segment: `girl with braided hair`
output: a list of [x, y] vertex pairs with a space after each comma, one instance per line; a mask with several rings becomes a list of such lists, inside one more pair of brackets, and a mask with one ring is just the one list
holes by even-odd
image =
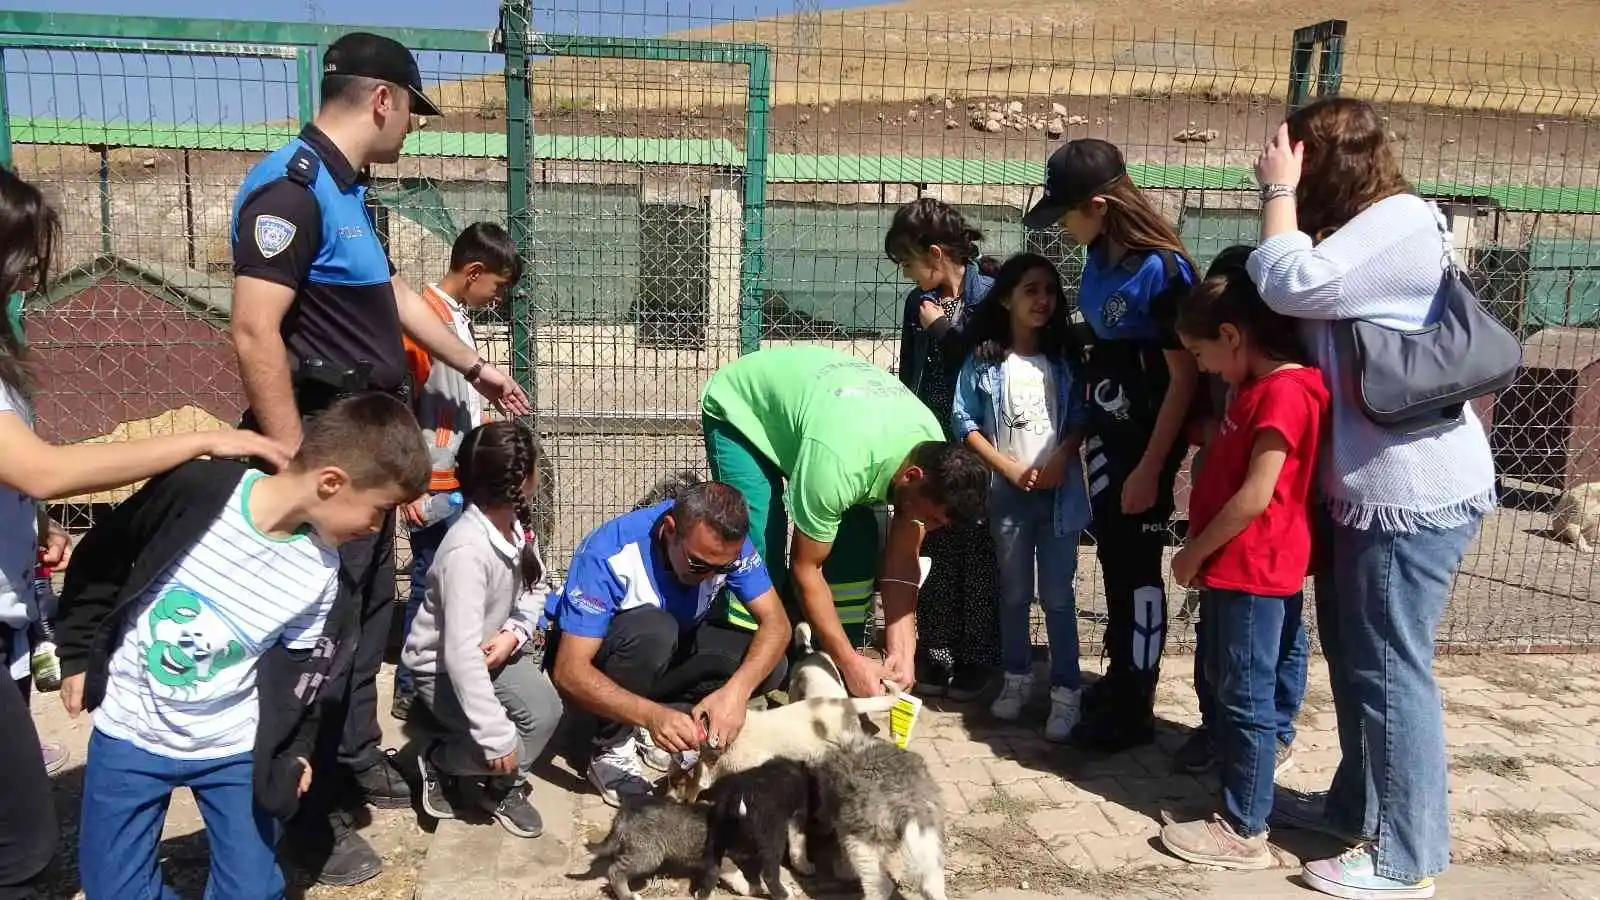
[[526, 776], [552, 736], [561, 715], [561, 701], [537, 658], [523, 650], [535, 639], [550, 591], [533, 526], [533, 504], [544, 459], [537, 437], [528, 427], [511, 420], [482, 425], [465, 435], [457, 459], [457, 473], [466, 507], [441, 543], [428, 575], [425, 596], [401, 654], [414, 676], [418, 703], [407, 723], [408, 735], [427, 742], [418, 755], [424, 811], [436, 818], [453, 818], [463, 780], [482, 779], [486, 808], [514, 836], [533, 838], [542, 832], [542, 818], [529, 802]]

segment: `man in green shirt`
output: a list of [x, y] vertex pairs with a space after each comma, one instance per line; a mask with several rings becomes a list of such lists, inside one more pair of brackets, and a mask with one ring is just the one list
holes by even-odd
[[[980, 519], [986, 503], [991, 474], [974, 452], [946, 440], [940, 424], [923, 403], [886, 370], [826, 347], [799, 345], [757, 351], [721, 368], [710, 378], [701, 396], [702, 425], [712, 477], [739, 489], [751, 509], [751, 539], [768, 564], [774, 583], [812, 626], [820, 647], [836, 661], [853, 696], [881, 694], [885, 678], [908, 688], [914, 681], [916, 591], [921, 579], [919, 552], [925, 533], [951, 522]], [[882, 664], [859, 653], [875, 582], [880, 582], [885, 611], [887, 659]], [[894, 505], [880, 574], [877, 506]], [[749, 612], [729, 598], [727, 618], [736, 627], [755, 628]], [[782, 551], [791, 518], [796, 526], [786, 567]]]

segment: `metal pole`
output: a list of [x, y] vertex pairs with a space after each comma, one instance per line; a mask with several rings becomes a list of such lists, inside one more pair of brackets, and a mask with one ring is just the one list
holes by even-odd
[[8, 82], [7, 82], [4, 50], [0, 50], [0, 165], [8, 169], [14, 168], [13, 151], [11, 137]]
[[113, 246], [111, 227], [112, 207], [109, 180], [109, 147], [101, 144], [98, 149], [100, 158], [99, 175], [101, 242], [101, 251], [103, 255], [111, 255]]
[[747, 111], [745, 177], [743, 200], [744, 231], [742, 240], [743, 254], [741, 270], [740, 324], [740, 355], [754, 352], [760, 348], [763, 327], [765, 208], [771, 80], [770, 49], [760, 48], [750, 51]]
[[504, 79], [507, 125], [507, 223], [524, 265], [522, 280], [511, 290], [511, 361], [513, 378], [526, 392], [534, 409], [538, 409], [534, 309], [529, 298], [528, 272], [534, 259], [533, 234], [530, 209], [530, 171], [533, 127], [531, 108], [528, 41], [532, 23], [528, 0], [509, 0], [501, 4], [500, 49], [504, 56]]
[[196, 269], [197, 237], [195, 225], [191, 155], [190, 150], [186, 149], [182, 153], [183, 173], [183, 208], [185, 224], [186, 255], [188, 268]]
[[297, 98], [299, 122], [302, 127], [313, 120], [316, 108], [316, 97], [320, 84], [320, 75], [317, 71], [317, 59], [319, 51], [309, 48], [300, 48], [296, 54], [297, 86]]

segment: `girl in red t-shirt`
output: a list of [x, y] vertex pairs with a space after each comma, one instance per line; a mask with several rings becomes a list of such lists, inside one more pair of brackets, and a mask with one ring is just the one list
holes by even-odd
[[1266, 838], [1283, 722], [1292, 721], [1303, 695], [1305, 674], [1302, 585], [1311, 561], [1310, 497], [1321, 432], [1330, 401], [1320, 371], [1306, 365], [1294, 322], [1267, 309], [1243, 267], [1244, 254], [1224, 253], [1233, 264], [1218, 266], [1179, 308], [1175, 330], [1202, 370], [1220, 376], [1229, 386], [1229, 403], [1208, 449], [1204, 473], [1191, 490], [1188, 540], [1171, 562], [1177, 584], [1202, 588], [1207, 678], [1214, 693], [1216, 743], [1221, 762], [1222, 812], [1209, 820], [1175, 823], [1163, 829], [1162, 842], [1172, 853], [1191, 862], [1228, 868], [1261, 869], [1274, 865]]

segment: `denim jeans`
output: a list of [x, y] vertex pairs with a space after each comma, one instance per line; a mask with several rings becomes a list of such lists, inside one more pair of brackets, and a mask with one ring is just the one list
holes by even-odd
[[[1303, 593], [1285, 597], [1271, 597], [1226, 590], [1207, 590], [1203, 620], [1207, 627], [1208, 672], [1214, 692], [1215, 742], [1219, 752], [1224, 813], [1239, 835], [1250, 837], [1265, 831], [1272, 804], [1276, 752], [1286, 720], [1292, 722], [1303, 694], [1306, 671]], [[1287, 706], [1283, 701], [1285, 695], [1293, 699]]]
[[1024, 674], [1032, 672], [1030, 616], [1035, 590], [1037, 562], [1037, 595], [1044, 610], [1050, 657], [1050, 686], [1076, 689], [1081, 686], [1075, 594], [1079, 531], [1057, 536], [1054, 527], [1055, 491], [1025, 492], [998, 478], [990, 491], [989, 524], [999, 564], [1000, 594], [999, 624], [1003, 669], [1009, 674]]
[[[1287, 617], [1278, 647], [1277, 678], [1275, 690], [1275, 717], [1277, 741], [1285, 746], [1292, 746], [1297, 736], [1296, 721], [1304, 700], [1309, 656], [1308, 638], [1303, 622], [1303, 593], [1291, 621]], [[1202, 591], [1199, 611], [1200, 617], [1194, 626], [1196, 646], [1195, 653], [1194, 678], [1201, 716], [1201, 728], [1214, 735], [1217, 727], [1215, 681], [1211, 673], [1215, 664], [1212, 656], [1214, 645], [1208, 623], [1214, 614], [1213, 591]]]
[[277, 822], [253, 802], [251, 753], [209, 760], [169, 759], [93, 730], [83, 784], [79, 842], [79, 870], [86, 897], [125, 900], [178, 900], [179, 895], [164, 883], [158, 860], [158, 847], [172, 791], [181, 786], [189, 787], [203, 817], [211, 864], [204, 896], [207, 900], [252, 900], [284, 897], [285, 882], [275, 856]]
[[[410, 582], [410, 591], [405, 607], [402, 640], [409, 635], [410, 628], [417, 612], [422, 605], [426, 592], [426, 576], [438, 549], [449, 529], [461, 515], [458, 509], [442, 520], [423, 528], [411, 530], [409, 535], [411, 555]], [[395, 688], [397, 693], [414, 693], [414, 684], [411, 671], [402, 663], [397, 666], [395, 676]]]
[[1448, 766], [1441, 695], [1434, 676], [1435, 639], [1455, 573], [1481, 522], [1476, 519], [1463, 526], [1406, 533], [1360, 530], [1329, 523], [1329, 563], [1315, 581], [1319, 634], [1329, 669], [1342, 758], [1327, 796], [1326, 817], [1340, 831], [1377, 836], [1377, 873], [1410, 883], [1445, 871], [1450, 855]]

